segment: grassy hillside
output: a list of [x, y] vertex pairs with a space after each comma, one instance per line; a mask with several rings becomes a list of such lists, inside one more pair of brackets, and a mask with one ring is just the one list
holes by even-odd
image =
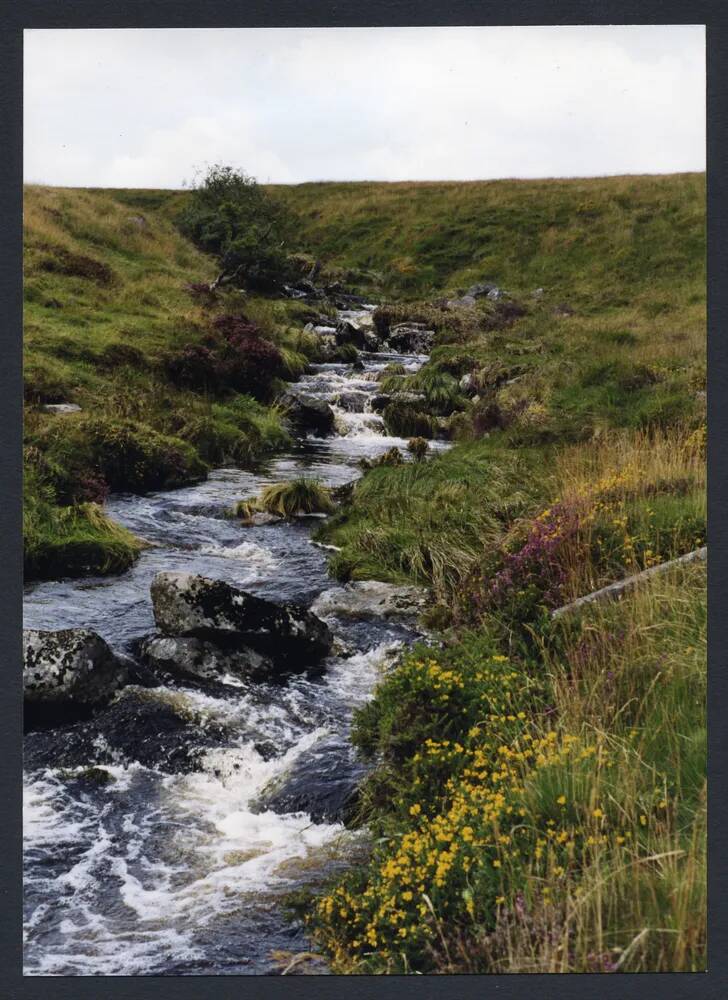
[[[203, 476], [209, 466], [231, 461], [246, 463], [288, 440], [272, 404], [276, 383], [251, 377], [249, 393], [241, 371], [235, 385], [192, 386], [183, 366], [193, 350], [219, 345], [220, 337], [214, 326], [217, 317], [245, 312], [247, 337], [264, 341], [269, 355], [275, 350], [278, 377], [295, 377], [305, 364], [300, 307], [228, 293], [213, 300], [189, 286], [213, 278], [214, 265], [178, 233], [168, 216], [153, 209], [138, 210], [109, 192], [29, 187], [25, 193], [25, 393], [26, 467], [25, 492], [26, 576], [124, 569], [138, 550], [138, 542], [106, 520], [99, 505], [108, 489], [142, 490], [179, 485]], [[76, 403], [81, 413], [49, 414], [45, 404]]]
[[[616, 301], [659, 313], [662, 293], [701, 275], [705, 233], [705, 175], [704, 174], [535, 181], [499, 181], [456, 183], [316, 183], [271, 188], [291, 205], [301, 218], [302, 240], [310, 251], [347, 266], [380, 271], [384, 288], [394, 295], [416, 297], [456, 289], [488, 278], [508, 289], [547, 287], [556, 295], [596, 311]], [[651, 288], [641, 287], [635, 301], [634, 284], [642, 285], [649, 273]]]
[[[454, 448], [422, 463], [372, 468], [354, 489], [350, 504], [326, 524], [320, 535], [340, 548], [330, 564], [336, 576], [424, 583], [435, 593], [428, 624], [439, 629], [443, 647], [414, 650], [384, 682], [356, 720], [354, 739], [361, 753], [377, 764], [362, 793], [361, 816], [376, 836], [371, 862], [349, 874], [320, 899], [311, 926], [340, 972], [581, 972], [698, 970], [705, 966], [705, 569], [697, 566], [659, 577], [615, 606], [595, 606], [556, 622], [549, 612], [605, 584], [690, 551], [705, 542], [705, 302], [703, 178], [690, 176], [462, 185], [307, 185], [289, 191], [321, 253], [340, 253], [348, 265], [380, 269], [384, 286], [410, 297], [379, 310], [379, 323], [416, 318], [437, 329], [431, 360], [415, 378], [391, 376], [383, 386], [396, 395], [384, 417], [399, 433], [450, 434]], [[473, 308], [446, 308], [439, 298], [481, 280], [493, 280], [510, 291], [505, 307], [479, 300]], [[365, 235], [345, 245], [347, 220]], [[421, 401], [396, 403], [397, 395], [415, 391]]]

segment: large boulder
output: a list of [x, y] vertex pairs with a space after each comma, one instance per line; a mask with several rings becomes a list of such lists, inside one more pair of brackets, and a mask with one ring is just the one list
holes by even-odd
[[158, 628], [164, 635], [193, 637], [209, 642], [223, 650], [239, 651], [241, 647], [246, 647], [272, 659], [282, 672], [298, 672], [317, 664], [330, 652], [333, 638], [327, 626], [315, 615], [303, 607], [295, 604], [277, 604], [238, 589], [224, 582], [186, 573], [165, 571], [156, 575], [151, 586], [154, 617]]
[[362, 390], [349, 390], [338, 394], [336, 398], [336, 405], [345, 411], [350, 412], [361, 413], [365, 412], [369, 398], [369, 394]]
[[410, 322], [390, 327], [388, 341], [390, 348], [394, 351], [405, 354], [427, 354], [431, 350], [434, 340], [434, 330], [426, 328], [426, 324]]
[[410, 618], [419, 614], [427, 603], [428, 593], [425, 588], [413, 586], [401, 586], [372, 580], [350, 583], [324, 591], [316, 600], [312, 606], [311, 611], [324, 619], [334, 617], [365, 618]]
[[324, 400], [303, 392], [290, 389], [279, 400], [280, 405], [284, 411], [289, 422], [298, 430], [304, 432], [313, 432], [319, 435], [325, 436], [333, 433], [335, 428], [333, 408]]
[[215, 644], [193, 637], [167, 636], [152, 636], [144, 642], [141, 649], [142, 656], [155, 672], [204, 682], [221, 683], [228, 677], [258, 681], [275, 680], [279, 672], [271, 659], [249, 648], [225, 649]]
[[339, 345], [352, 344], [359, 349], [364, 349], [364, 330], [351, 320], [340, 320], [336, 328], [336, 340]]
[[26, 721], [32, 725], [44, 722], [51, 723], [85, 715], [108, 700], [127, 680], [127, 668], [112, 652], [104, 640], [94, 632], [80, 627], [55, 631], [25, 629], [23, 635], [23, 677]]
[[171, 773], [199, 770], [207, 750], [229, 743], [230, 735], [223, 726], [196, 716], [183, 701], [183, 696], [161, 689], [151, 691], [132, 688], [127, 688], [107, 707], [99, 711], [89, 720], [76, 722], [57, 729], [33, 732], [26, 736], [24, 748], [24, 767], [29, 770], [57, 767], [72, 768], [99, 765], [127, 764], [135, 762]]

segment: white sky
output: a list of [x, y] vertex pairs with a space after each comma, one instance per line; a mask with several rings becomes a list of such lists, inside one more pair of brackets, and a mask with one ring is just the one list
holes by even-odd
[[50, 184], [89, 186], [179, 187], [207, 163], [222, 162], [241, 167], [261, 181], [455, 179], [572, 176], [699, 170], [705, 169], [705, 43], [703, 26], [650, 26], [611, 26], [430, 28], [26, 30], [25, 35], [25, 180]]

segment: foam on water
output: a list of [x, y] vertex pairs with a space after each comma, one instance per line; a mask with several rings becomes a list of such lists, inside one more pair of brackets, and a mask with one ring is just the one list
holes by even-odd
[[[168, 701], [204, 728], [218, 724], [230, 735], [225, 745], [201, 752], [198, 771], [170, 775], [135, 764], [104, 767], [112, 780], [96, 784], [84, 777], [84, 768], [28, 774], [24, 794], [25, 908], [25, 972], [32, 975], [234, 974], [270, 971], [270, 950], [307, 947], [301, 932], [291, 928], [281, 910], [281, 895], [290, 889], [319, 882], [333, 866], [342, 866], [359, 838], [336, 823], [314, 823], [306, 812], [277, 813], [257, 803], [265, 787], [297, 763], [303, 768], [316, 744], [346, 740], [351, 712], [369, 698], [380, 675], [413, 633], [389, 623], [332, 621], [333, 629], [356, 651], [353, 656], [329, 658], [323, 678], [296, 676], [285, 685], [254, 684], [228, 676], [216, 691], [180, 687], [156, 688], [150, 697]], [[122, 650], [153, 628], [148, 586], [159, 569], [177, 569], [221, 578], [267, 597], [310, 603], [328, 584], [324, 551], [310, 543], [311, 526], [300, 522], [248, 528], [225, 515], [237, 500], [258, 494], [265, 485], [305, 475], [335, 487], [358, 478], [360, 457], [372, 458], [406, 441], [386, 436], [382, 418], [368, 410], [378, 375], [393, 360], [415, 372], [426, 358], [362, 354], [365, 371], [356, 373], [347, 365], [315, 365], [300, 386], [333, 405], [338, 435], [324, 439], [310, 437], [296, 444], [290, 454], [269, 461], [256, 470], [219, 469], [204, 482], [172, 492], [110, 498], [108, 515], [154, 543], [131, 570], [119, 577], [42, 583], [26, 589], [26, 624], [42, 628], [90, 626]], [[369, 305], [340, 314], [355, 320], [375, 308]], [[346, 408], [336, 401], [346, 392]]]

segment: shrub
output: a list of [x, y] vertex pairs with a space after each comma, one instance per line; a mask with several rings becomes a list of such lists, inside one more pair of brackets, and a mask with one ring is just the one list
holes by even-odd
[[178, 221], [181, 229], [203, 250], [214, 255], [219, 259], [223, 277], [243, 283], [250, 287], [265, 290], [276, 286], [288, 273], [287, 255], [282, 248], [293, 226], [293, 218], [290, 210], [272, 196], [251, 177], [229, 166], [217, 164], [209, 168], [205, 176], [194, 184]]
[[260, 397], [268, 393], [273, 379], [285, 373], [284, 359], [278, 347], [261, 336], [261, 330], [243, 315], [225, 315], [214, 318], [209, 333], [202, 343], [190, 344], [167, 356], [165, 365], [168, 376], [175, 384], [212, 392], [233, 391], [251, 394]]

